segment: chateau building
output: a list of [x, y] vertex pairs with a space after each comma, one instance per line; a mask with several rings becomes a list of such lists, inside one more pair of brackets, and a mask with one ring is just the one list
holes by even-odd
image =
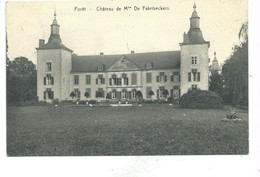
[[[79, 56], [74, 54], [72, 50], [63, 45], [59, 33], [59, 25], [56, 18], [56, 12], [54, 15], [54, 19], [51, 25], [51, 33], [47, 43], [42, 39], [39, 40], [39, 47], [37, 48], [37, 95], [40, 101], [49, 101], [56, 98], [60, 100], [67, 100], [71, 99], [71, 93], [74, 92], [77, 98], [81, 100], [86, 100], [86, 96], [90, 99], [96, 99], [101, 96], [101, 100], [107, 97], [111, 99], [135, 99], [137, 91], [141, 92], [144, 99], [166, 99], [163, 93], [166, 89], [171, 97], [177, 98], [184, 94], [191, 89], [195, 89], [208, 90], [209, 79], [208, 50], [210, 46], [210, 42], [204, 40], [200, 26], [200, 18], [196, 11], [196, 5], [194, 4], [194, 10], [190, 19], [190, 28], [188, 32], [183, 34], [183, 42], [179, 43], [181, 50], [173, 51], [138, 53], [132, 52], [128, 54], [106, 55], [102, 53], [99, 55]], [[154, 96], [148, 93], [153, 90]]]

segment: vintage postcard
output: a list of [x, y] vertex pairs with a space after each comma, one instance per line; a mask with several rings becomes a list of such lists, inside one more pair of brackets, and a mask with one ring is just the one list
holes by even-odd
[[6, 2], [6, 49], [7, 65], [6, 69], [7, 89], [7, 156], [136, 156], [159, 155], [247, 155], [249, 151], [248, 96], [248, 15], [247, 0], [213, 0], [186, 1], [177, 0], [173, 1], [89, 1], [57, 2], [53, 1], [43, 2]]

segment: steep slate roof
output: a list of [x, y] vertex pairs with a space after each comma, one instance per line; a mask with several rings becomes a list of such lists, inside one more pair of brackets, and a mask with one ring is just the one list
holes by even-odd
[[72, 58], [72, 68], [71, 72], [98, 72], [98, 71], [97, 67], [99, 63], [103, 63], [105, 66], [104, 72], [107, 69], [123, 56], [125, 56], [131, 60], [136, 64], [142, 69], [145, 70], [145, 65], [149, 60], [153, 63], [153, 67], [152, 70], [167, 69], [179, 69], [180, 67], [180, 51], [167, 51], [163, 52], [159, 52], [139, 53], [126, 54], [106, 55], [99, 55], [81, 56], [73, 55]]
[[37, 50], [46, 49], [62, 49], [66, 50], [70, 52], [74, 51], [70, 49], [64, 45], [62, 43], [59, 35], [53, 34], [51, 34], [47, 43], [40, 47], [36, 48]]

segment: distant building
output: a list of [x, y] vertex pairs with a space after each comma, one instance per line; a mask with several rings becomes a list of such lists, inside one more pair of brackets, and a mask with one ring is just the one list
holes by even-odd
[[214, 61], [213, 59], [212, 64], [209, 69], [210, 69], [210, 74], [216, 73], [220, 73], [221, 70], [216, 56], [216, 52], [214, 52]]
[[37, 49], [37, 93], [39, 100], [49, 101], [56, 98], [60, 100], [67, 100], [72, 99], [69, 93], [74, 92], [77, 98], [82, 100], [86, 99], [84, 95], [85, 91], [89, 93], [89, 99], [97, 99], [97, 93], [101, 93], [102, 99], [106, 99], [107, 94], [112, 99], [136, 99], [136, 92], [141, 91], [144, 99], [152, 99], [148, 92], [152, 90], [154, 93], [153, 99], [164, 99], [163, 91], [167, 89], [170, 97], [178, 98], [189, 90], [194, 89], [208, 90], [209, 84], [208, 48], [210, 47], [210, 42], [204, 40], [199, 24], [200, 18], [196, 11], [196, 5], [194, 4], [194, 10], [190, 19], [190, 28], [188, 32], [183, 34], [183, 41], [180, 45], [180, 51], [174, 51], [136, 53], [133, 51], [128, 54], [106, 55], [103, 52], [98, 55], [80, 56], [73, 54], [73, 51], [62, 44], [59, 32], [59, 26], [57, 22], [55, 12], [53, 22], [51, 26], [51, 34], [47, 43], [42, 39], [39, 40], [39, 46]]

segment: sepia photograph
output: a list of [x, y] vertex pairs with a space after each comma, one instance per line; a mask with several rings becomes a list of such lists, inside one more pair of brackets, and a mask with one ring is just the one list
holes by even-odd
[[71, 1], [25, 2], [11, 1], [6, 3], [6, 135], [6, 153], [7, 157], [48, 156], [119, 156], [206, 155], [249, 155], [249, 96], [248, 81], [249, 77], [248, 62], [248, 0], [185, 0], [167, 1]]

